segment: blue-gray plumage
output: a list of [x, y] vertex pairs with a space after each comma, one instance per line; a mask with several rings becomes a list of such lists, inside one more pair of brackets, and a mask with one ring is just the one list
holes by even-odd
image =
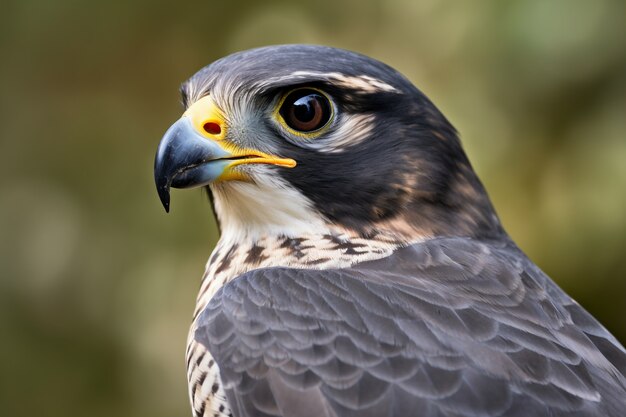
[[195, 337], [215, 355], [235, 416], [620, 416], [624, 414], [626, 357], [620, 344], [589, 314], [564, 293], [514, 246], [497, 242], [479, 242], [462, 238], [434, 239], [399, 250], [384, 259], [362, 263], [348, 269], [316, 270], [280, 268], [257, 269], [246, 273], [221, 289], [201, 315]]
[[187, 357], [191, 401], [195, 416], [277, 417], [418, 416], [422, 417], [623, 416], [626, 409], [626, 351], [608, 331], [566, 294], [516, 247], [503, 229], [485, 191], [461, 147], [456, 131], [434, 105], [404, 77], [385, 64], [352, 52], [316, 46], [292, 45], [255, 49], [226, 57], [202, 69], [181, 87], [187, 112], [163, 137], [155, 163], [155, 179], [162, 202], [168, 209], [170, 187], [206, 186], [223, 234], [207, 265], [190, 334]]

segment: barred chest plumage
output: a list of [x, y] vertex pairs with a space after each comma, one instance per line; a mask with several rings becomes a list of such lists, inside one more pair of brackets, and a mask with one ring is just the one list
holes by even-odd
[[380, 234], [366, 237], [358, 237], [342, 231], [338, 233], [312, 234], [298, 237], [272, 236], [236, 242], [227, 235], [222, 236], [208, 262], [197, 299], [193, 320], [188, 337], [186, 357], [190, 399], [195, 417], [209, 416], [213, 417], [232, 416], [221, 381], [217, 365], [205, 347], [194, 340], [197, 319], [212, 297], [224, 284], [250, 270], [276, 266], [315, 269], [345, 268], [360, 262], [383, 258], [390, 255], [394, 250], [403, 245], [400, 240], [393, 236]]

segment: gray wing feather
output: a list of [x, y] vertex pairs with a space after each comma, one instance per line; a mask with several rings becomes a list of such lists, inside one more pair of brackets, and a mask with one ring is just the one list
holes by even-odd
[[195, 336], [215, 357], [235, 416], [332, 417], [359, 416], [458, 416], [622, 416], [626, 407], [626, 353], [623, 347], [593, 318], [515, 248], [458, 239], [438, 239], [404, 248], [381, 260], [362, 263], [348, 269], [314, 270], [283, 268], [258, 269], [240, 276], [219, 291], [202, 314]]

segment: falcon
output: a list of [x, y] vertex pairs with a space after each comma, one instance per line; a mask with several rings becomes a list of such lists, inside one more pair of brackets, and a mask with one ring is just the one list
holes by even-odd
[[222, 234], [206, 266], [190, 331], [186, 358], [190, 397], [194, 416], [368, 417], [373, 416], [459, 417], [514, 416], [586, 416], [623, 417], [626, 413], [626, 351], [609, 332], [526, 257], [505, 232], [486, 193], [463, 150], [456, 131], [433, 103], [404, 76], [381, 62], [353, 52], [320, 46], [291, 45], [266, 47], [233, 54], [204, 67], [181, 86], [185, 114], [169, 128], [158, 147], [155, 163], [156, 188], [166, 211], [170, 206], [170, 188], [206, 187]]

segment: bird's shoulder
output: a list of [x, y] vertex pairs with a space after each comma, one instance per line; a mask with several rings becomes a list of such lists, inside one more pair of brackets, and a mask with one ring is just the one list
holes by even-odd
[[622, 346], [593, 318], [510, 243], [477, 241], [458, 237], [426, 241], [397, 250], [392, 256], [342, 269], [318, 270], [274, 267], [249, 271], [220, 289], [200, 316], [195, 336], [215, 356], [231, 406], [237, 415], [303, 416], [404, 415], [419, 408], [424, 416], [472, 416], [569, 414], [618, 416], [625, 405], [626, 354]]

